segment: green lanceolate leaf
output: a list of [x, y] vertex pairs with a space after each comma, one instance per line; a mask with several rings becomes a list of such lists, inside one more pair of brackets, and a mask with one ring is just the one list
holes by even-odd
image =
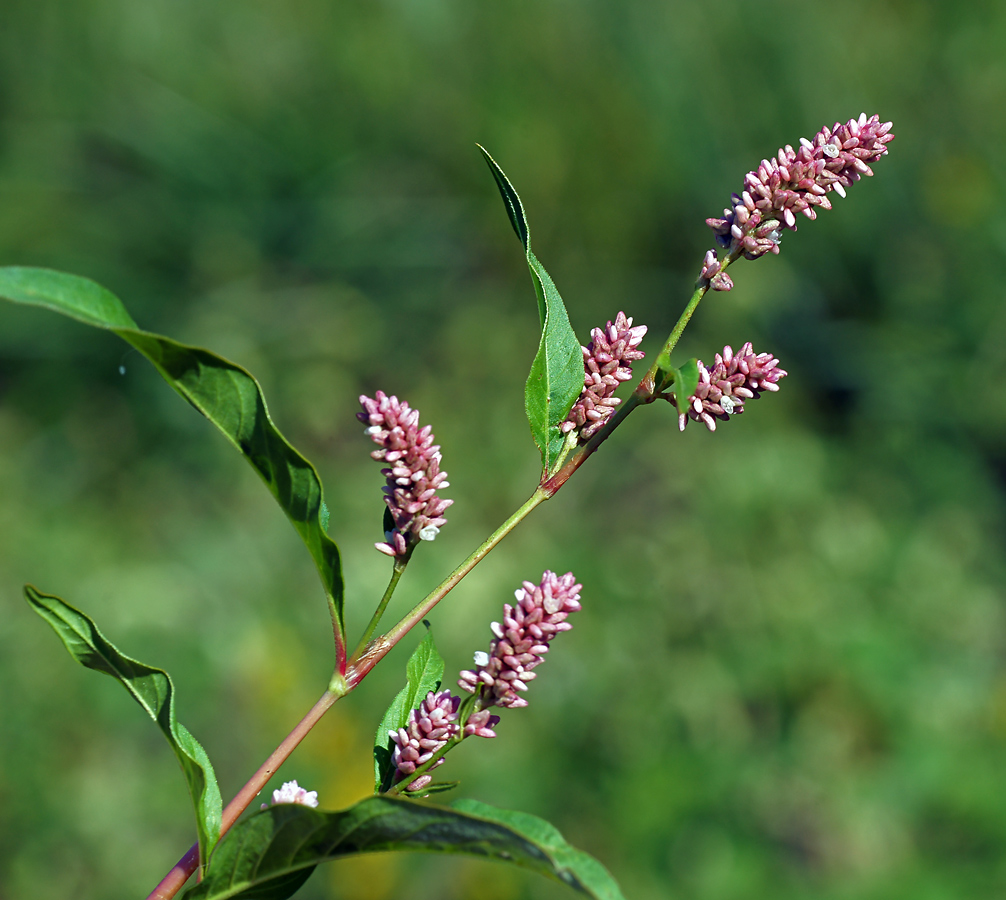
[[0, 271], [0, 295], [15, 302], [48, 308], [94, 326], [113, 331], [148, 358], [173, 389], [210, 420], [243, 455], [261, 477], [306, 544], [316, 564], [340, 635], [344, 632], [342, 616], [343, 588], [339, 550], [326, 533], [327, 515], [320, 479], [312, 464], [285, 440], [270, 418], [261, 388], [251, 373], [213, 353], [138, 329], [117, 297], [88, 279], [45, 269], [2, 267]]
[[181, 766], [187, 782], [195, 810], [201, 861], [205, 862], [218, 839], [221, 825], [221, 797], [212, 765], [203, 748], [175, 717], [173, 685], [169, 675], [162, 670], [148, 666], [124, 655], [104, 637], [90, 618], [56, 596], [43, 594], [29, 584], [24, 587], [25, 597], [34, 610], [51, 625], [73, 658], [87, 668], [108, 674], [117, 679], [158, 725], [171, 746]]
[[394, 699], [382, 719], [375, 736], [374, 754], [375, 772], [375, 793], [389, 789], [393, 772], [391, 761], [393, 744], [389, 737], [389, 731], [396, 731], [406, 725], [411, 711], [418, 707], [429, 691], [438, 691], [442, 681], [445, 665], [433, 642], [432, 631], [428, 631], [408, 661], [406, 670], [407, 684]]
[[544, 476], [551, 474], [563, 448], [565, 437], [559, 428], [584, 387], [584, 373], [581, 347], [570, 324], [564, 304], [554, 283], [531, 250], [528, 225], [520, 198], [507, 177], [485, 149], [479, 146], [498, 186], [512, 225], [524, 248], [537, 299], [541, 329], [540, 343], [525, 386], [525, 406], [533, 438], [541, 453]]
[[624, 900], [611, 875], [596, 860], [568, 845], [554, 827], [534, 816], [500, 810], [472, 801], [458, 801], [451, 808], [385, 796], [373, 796], [342, 812], [327, 812], [296, 805], [272, 806], [238, 823], [221, 841], [200, 884], [187, 891], [183, 900], [224, 900], [228, 898], [283, 900], [291, 896], [305, 881], [314, 867], [323, 862], [361, 853], [402, 850], [468, 854], [512, 863], [551, 877], [596, 900]]

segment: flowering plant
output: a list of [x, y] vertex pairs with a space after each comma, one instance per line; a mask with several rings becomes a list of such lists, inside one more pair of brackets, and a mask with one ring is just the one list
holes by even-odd
[[482, 150], [525, 254], [537, 298], [541, 337], [525, 386], [525, 406], [532, 436], [541, 454], [541, 479], [529, 498], [397, 624], [379, 634], [381, 619], [415, 551], [437, 538], [453, 500], [440, 495], [449, 485], [432, 429], [407, 402], [380, 390], [359, 399], [365, 434], [378, 446], [370, 455], [384, 465], [384, 532], [375, 548], [391, 560], [390, 580], [358, 642], [350, 643], [345, 624], [340, 552], [328, 532], [329, 516], [318, 472], [272, 424], [260, 385], [249, 372], [213, 353], [140, 329], [117, 298], [91, 280], [45, 269], [0, 268], [0, 294], [13, 302], [45, 307], [118, 335], [151, 361], [168, 384], [214, 424], [255, 469], [305, 543], [319, 574], [333, 629], [334, 667], [321, 697], [225, 808], [208, 754], [176, 717], [174, 687], [168, 673], [130, 658], [106, 639], [87, 615], [57, 597], [26, 585], [26, 601], [49, 623], [78, 663], [116, 678], [159, 726], [182, 767], [195, 810], [196, 841], [149, 895], [153, 898], [173, 898], [198, 869], [200, 879], [183, 895], [188, 898], [290, 897], [321, 862], [370, 851], [407, 850], [473, 853], [535, 869], [593, 898], [621, 898], [616, 882], [600, 863], [569, 845], [553, 827], [537, 817], [463, 800], [446, 806], [427, 799], [455, 785], [433, 780], [447, 753], [467, 738], [494, 739], [509, 711], [529, 705], [527, 697], [555, 638], [572, 627], [569, 616], [581, 610], [581, 590], [589, 611], [590, 586], [551, 571], [521, 584], [491, 629], [489, 648], [474, 651], [474, 667], [460, 671], [455, 695], [429, 628], [408, 661], [405, 685], [389, 706], [377, 729], [374, 745], [374, 793], [344, 811], [323, 810], [317, 794], [290, 780], [273, 793], [271, 802], [240, 818], [298, 744], [332, 706], [352, 692], [370, 672], [513, 528], [562, 487], [634, 409], [663, 399], [675, 407], [680, 430], [692, 419], [714, 431], [765, 392], [776, 392], [786, 372], [771, 353], [725, 345], [710, 367], [696, 358], [675, 366], [670, 355], [704, 294], [734, 287], [725, 270], [737, 260], [778, 253], [783, 230], [796, 230], [797, 213], [812, 219], [863, 175], [887, 152], [891, 125], [863, 115], [784, 148], [749, 174], [721, 218], [708, 219], [722, 254], [710, 249], [703, 261], [694, 293], [651, 365], [626, 398], [614, 395], [641, 359], [647, 329], [620, 310], [581, 347], [556, 286], [531, 250], [528, 223], [520, 198], [501, 168]]

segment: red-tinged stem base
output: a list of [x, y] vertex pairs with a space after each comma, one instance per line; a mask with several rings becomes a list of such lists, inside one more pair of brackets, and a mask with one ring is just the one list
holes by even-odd
[[[222, 812], [221, 837], [225, 834], [260, 792], [271, 777], [321, 718], [344, 694], [345, 690], [334, 690], [330, 688], [319, 700], [254, 774]], [[198, 844], [194, 844], [148, 896], [147, 900], [169, 900], [179, 891], [199, 866]]]

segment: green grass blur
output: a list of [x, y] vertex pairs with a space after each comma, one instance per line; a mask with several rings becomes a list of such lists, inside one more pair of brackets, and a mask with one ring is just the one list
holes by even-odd
[[[784, 238], [781, 256], [734, 266], [735, 291], [706, 298], [681, 346], [680, 360], [751, 339], [790, 370], [782, 389], [712, 435], [695, 425], [679, 436], [670, 408], [645, 408], [430, 617], [450, 672], [467, 665], [516, 585], [548, 568], [578, 574], [585, 606], [538, 674], [527, 710], [505, 714], [497, 740], [457, 751], [447, 765], [465, 795], [545, 816], [610, 867], [630, 899], [922, 900], [1006, 893], [1006, 575], [1003, 557], [1006, 438], [1004, 259], [1006, 252], [1006, 5], [989, 2], [696, 2], [377, 0], [368, 3], [159, 0], [7, 0], [0, 32], [0, 263], [50, 266], [95, 278], [121, 297], [141, 326], [211, 348], [249, 367], [263, 382], [276, 423], [321, 469], [344, 557], [350, 629], [361, 629], [389, 573], [378, 553], [381, 478], [355, 417], [357, 395], [380, 388], [408, 399], [436, 429], [456, 502], [441, 537], [417, 554], [390, 612], [406, 610], [533, 490], [537, 460], [522, 413], [522, 383], [535, 349], [537, 320], [529, 277], [476, 141], [488, 147], [523, 195], [536, 252], [558, 284], [580, 338], [622, 308], [652, 329], [643, 349], [653, 354], [683, 305], [712, 236], [705, 225], [763, 155], [864, 110], [896, 123], [891, 153], [831, 211]], [[123, 651], [174, 674], [180, 718], [208, 748], [228, 798], [319, 695], [331, 669], [327, 613], [307, 554], [250, 469], [145, 363], [115, 338], [40, 311], [0, 306], [0, 896], [6, 900], [113, 900], [144, 896], [192, 840], [184, 781], [157, 730], [114, 682], [78, 668], [19, 595], [25, 580], [82, 607]], [[558, 884], [473, 860], [389, 856], [332, 865], [315, 873], [303, 898], [509, 900], [573, 896]], [[403, 675], [403, 646], [318, 727], [280, 774], [319, 790], [324, 807], [347, 805], [370, 790], [372, 732]]]

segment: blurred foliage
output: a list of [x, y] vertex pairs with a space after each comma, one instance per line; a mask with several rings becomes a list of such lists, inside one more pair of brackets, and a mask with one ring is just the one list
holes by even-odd
[[[712, 435], [695, 425], [679, 436], [669, 407], [640, 410], [562, 492], [506, 540], [431, 616], [449, 670], [467, 665], [514, 586], [547, 568], [578, 573], [585, 610], [540, 671], [527, 711], [505, 715], [496, 740], [455, 752], [448, 764], [466, 795], [552, 819], [570, 841], [606, 861], [631, 898], [950, 898], [1000, 895], [1006, 886], [1006, 568], [1003, 564], [1006, 394], [985, 381], [1006, 363], [1003, 198], [1006, 175], [1006, 5], [854, 0], [840, 8], [782, 0], [701, 2], [378, 0], [366, 3], [157, 0], [7, 0], [0, 41], [0, 261], [87, 274], [121, 296], [141, 326], [223, 352], [261, 378], [278, 425], [321, 469], [345, 561], [349, 628], [362, 628], [389, 572], [379, 553], [381, 479], [354, 416], [357, 394], [380, 388], [407, 398], [435, 427], [456, 502], [441, 537], [416, 555], [391, 612], [409, 607], [534, 489], [537, 459], [522, 413], [522, 384], [537, 342], [534, 291], [475, 141], [485, 145], [521, 188], [538, 254], [561, 290], [580, 338], [622, 308], [652, 329], [643, 349], [653, 354], [681, 308], [712, 236], [706, 227], [757, 160], [835, 120], [873, 111], [896, 122], [891, 154], [832, 211], [785, 238], [781, 256], [734, 267], [735, 291], [703, 301], [679, 358], [751, 339], [791, 371], [782, 389]], [[229, 797], [325, 688], [331, 656], [326, 608], [306, 552], [252, 471], [143, 361], [112, 338], [36, 310], [0, 308], [0, 887], [4, 900], [143, 897], [193, 839], [183, 780], [162, 738], [118, 686], [79, 670], [19, 595], [26, 580], [85, 609], [124, 651], [173, 673], [180, 717], [207, 747]], [[392, 856], [331, 865], [314, 876], [302, 897], [514, 900], [566, 896], [553, 884], [485, 862]], [[325, 807], [348, 805], [371, 789], [370, 738], [412, 648], [403, 646], [318, 727], [280, 774], [319, 790]]]

